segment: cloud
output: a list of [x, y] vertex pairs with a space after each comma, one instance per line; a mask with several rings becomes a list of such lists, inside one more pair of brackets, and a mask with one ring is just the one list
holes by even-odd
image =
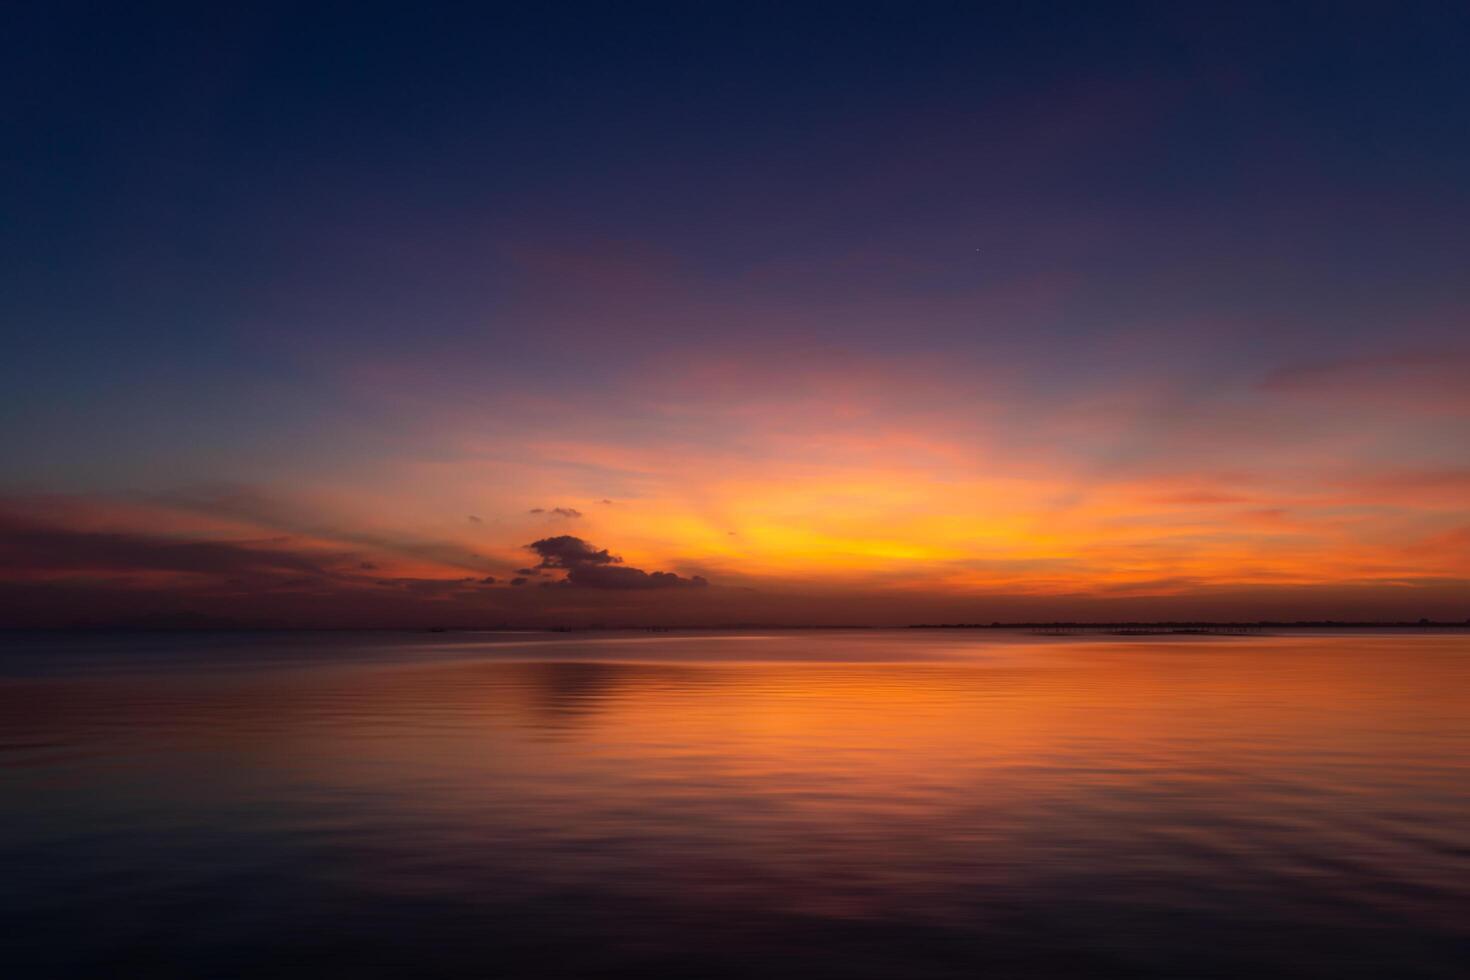
[[76, 530], [4, 517], [0, 519], [0, 568], [30, 571], [76, 572], [121, 570], [171, 572], [218, 575], [282, 575], [325, 577], [334, 576], [334, 556], [235, 542], [184, 540], [146, 534]]
[[557, 506], [548, 509], [539, 507], [530, 509], [529, 513], [534, 514], [549, 514], [555, 516], [571, 519], [579, 518], [583, 516], [582, 512], [570, 507]]
[[402, 556], [477, 572], [484, 563], [457, 542], [421, 538], [402, 534], [388, 534], [349, 525], [338, 512], [322, 517], [324, 511], [294, 504], [251, 487], [227, 484], [214, 484], [149, 495], [143, 499], [151, 505], [164, 507], [175, 514], [193, 514], [336, 543], [349, 547], [359, 547], [383, 556]]
[[467, 515], [468, 521], [472, 523], [479, 524], [483, 523], [481, 518], [475, 515]]
[[675, 573], [659, 571], [650, 572], [622, 564], [623, 559], [574, 536], [562, 535], [537, 540], [526, 546], [542, 558], [539, 568], [564, 570], [567, 574], [562, 584], [577, 587], [624, 590], [701, 587], [708, 586], [707, 580], [700, 576], [685, 578]]
[[414, 577], [399, 577], [388, 579], [382, 579], [375, 582], [379, 587], [401, 589], [418, 596], [428, 598], [452, 596], [461, 593], [470, 586], [476, 584], [476, 579], [469, 577], [450, 579]]
[[538, 540], [526, 546], [541, 557], [542, 561], [539, 567], [568, 569], [585, 565], [606, 565], [620, 563], [622, 558], [614, 556], [606, 549], [597, 549], [582, 539], [568, 534]]
[[1201, 506], [1235, 504], [1250, 501], [1250, 497], [1236, 493], [1207, 490], [1186, 490], [1182, 491], [1161, 493], [1152, 498], [1152, 502], [1167, 505]]
[[1463, 382], [1470, 369], [1470, 351], [1445, 350], [1433, 352], [1388, 354], [1302, 363], [1286, 366], [1267, 375], [1259, 384], [1259, 390], [1383, 410], [1403, 410], [1439, 415], [1461, 415], [1470, 411], [1470, 389]]
[[[0, 512], [0, 584], [10, 589], [26, 587], [73, 591], [74, 596], [109, 595], [126, 608], [119, 596], [132, 595], [137, 602], [183, 609], [192, 604], [241, 603], [295, 596], [320, 605], [329, 615], [356, 607], [376, 609], [382, 590], [432, 601], [465, 597], [497, 582], [493, 576], [382, 576], [380, 565], [347, 551], [313, 546], [291, 536], [228, 540], [192, 538], [138, 530], [68, 526], [28, 515]], [[78, 598], [78, 615], [85, 615], [90, 600]]]

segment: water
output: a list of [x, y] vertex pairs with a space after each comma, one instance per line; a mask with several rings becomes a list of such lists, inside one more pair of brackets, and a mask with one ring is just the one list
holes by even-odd
[[206, 977], [433, 976], [498, 977], [1466, 977], [1470, 953], [1470, 635], [1441, 633], [1233, 637], [1047, 638], [988, 631], [838, 631], [700, 635], [342, 634], [13, 635], [0, 642], [0, 898], [8, 976]]

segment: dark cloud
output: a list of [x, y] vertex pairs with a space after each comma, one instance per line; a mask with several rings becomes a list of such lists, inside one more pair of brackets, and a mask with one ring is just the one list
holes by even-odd
[[334, 557], [250, 543], [181, 540], [144, 534], [85, 531], [34, 523], [9, 517], [0, 517], [0, 568], [30, 571], [158, 571], [243, 576], [263, 574], [326, 577], [333, 575]]
[[526, 546], [542, 558], [539, 568], [563, 570], [567, 574], [563, 581], [565, 585], [602, 589], [644, 589], [702, 587], [709, 583], [701, 576], [686, 578], [671, 572], [656, 571], [650, 572], [622, 564], [622, 558], [605, 549], [599, 549], [580, 538], [569, 535], [561, 535], [536, 541]]
[[521, 568], [516, 570], [516, 574], [520, 576], [537, 576], [541, 574], [539, 570], [531, 568]]
[[540, 514], [545, 513], [545, 508], [538, 507], [530, 509], [529, 513], [534, 514]]
[[480, 517], [473, 515], [466, 515], [469, 522], [477, 524], [483, 523]]
[[[305, 592], [324, 597], [367, 596], [384, 587], [426, 597], [444, 596], [495, 583], [495, 578], [463, 575], [455, 578], [371, 577], [380, 566], [348, 553], [293, 547], [288, 537], [235, 541], [192, 540], [136, 531], [103, 531], [68, 527], [20, 515], [0, 513], [0, 578], [25, 580], [43, 576], [79, 583], [107, 582], [147, 592], [166, 592], [181, 597], [188, 595], [258, 595], [283, 592]], [[158, 573], [189, 576], [188, 580], [158, 578]]]
[[380, 555], [402, 555], [477, 571], [483, 564], [457, 543], [374, 533], [345, 527], [330, 516], [319, 515], [251, 487], [225, 484], [217, 484], [148, 495], [144, 500], [179, 510], [252, 523], [302, 536], [341, 543]]
[[525, 577], [515, 577], [510, 580], [509, 584], [512, 586], [524, 586], [529, 580]]
[[570, 519], [579, 518], [583, 516], [582, 512], [570, 507], [557, 506], [550, 508], [532, 508], [528, 513], [535, 514], [548, 514]]
[[560, 535], [539, 540], [525, 546], [542, 557], [539, 567], [567, 569], [588, 565], [606, 565], [619, 563], [623, 560], [604, 549], [598, 549], [582, 539], [571, 535]]

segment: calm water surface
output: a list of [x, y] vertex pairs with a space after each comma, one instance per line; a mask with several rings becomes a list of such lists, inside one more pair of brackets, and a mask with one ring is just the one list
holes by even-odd
[[995, 632], [856, 631], [686, 635], [338, 634], [14, 635], [0, 640], [0, 898], [8, 976], [187, 977], [408, 976], [523, 977], [1462, 977], [1470, 975], [1470, 637], [1463, 634], [1045, 638]]

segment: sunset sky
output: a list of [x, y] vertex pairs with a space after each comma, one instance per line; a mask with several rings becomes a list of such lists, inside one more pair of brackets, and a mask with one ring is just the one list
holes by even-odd
[[899, 623], [1044, 619], [1470, 618], [1470, 7], [1460, 3], [1080, 4], [387, 4], [94, 5], [60, 2], [6, 14], [0, 297], [0, 625], [483, 626]]

